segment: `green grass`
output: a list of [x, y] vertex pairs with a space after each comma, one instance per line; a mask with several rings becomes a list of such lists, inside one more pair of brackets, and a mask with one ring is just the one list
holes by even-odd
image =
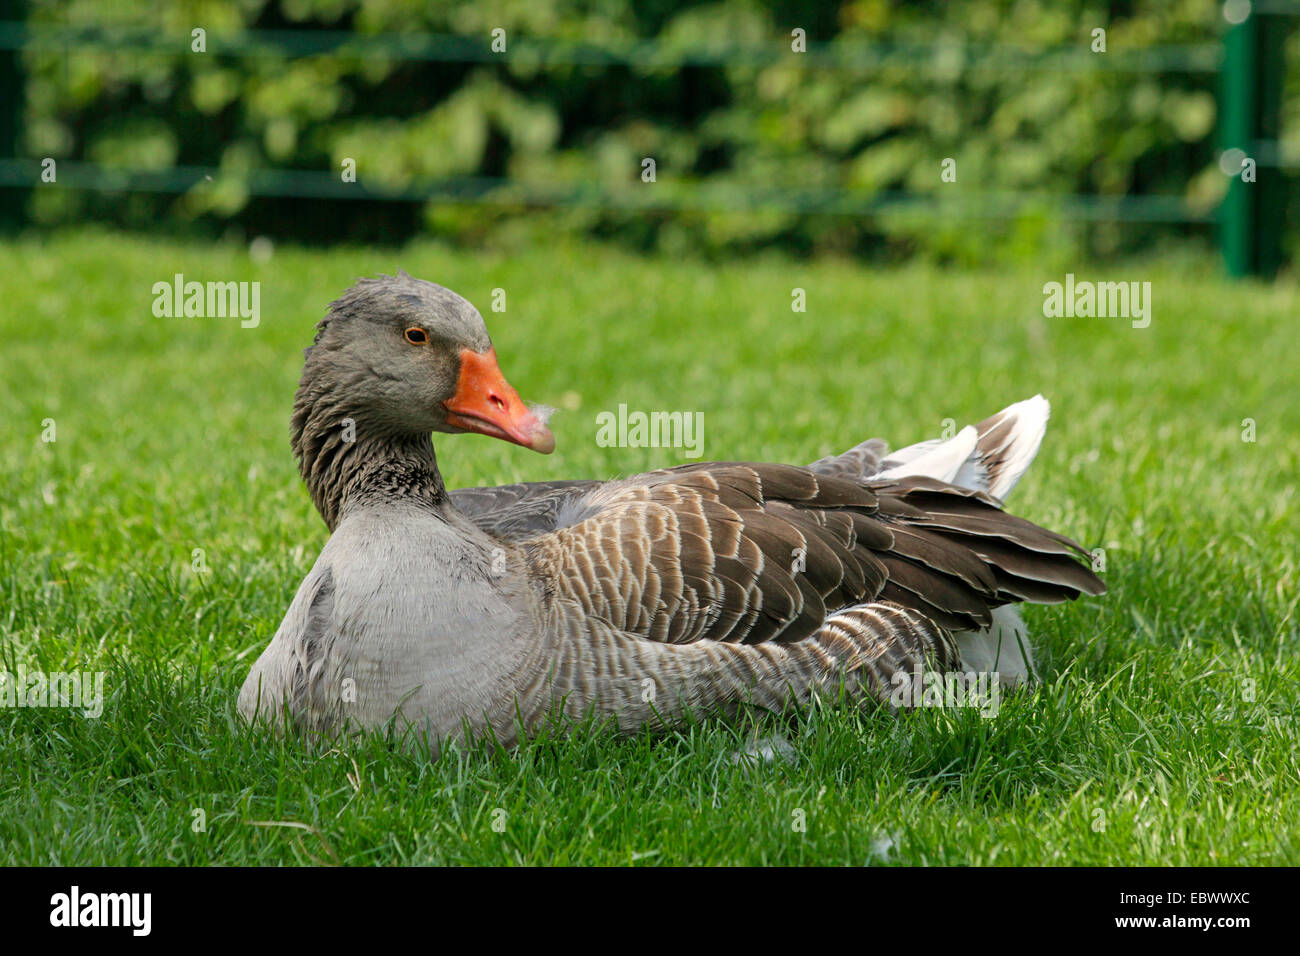
[[[1075, 270], [1081, 278], [1152, 280], [1155, 321], [1145, 330], [1118, 319], [1044, 319], [1042, 285], [1061, 271], [962, 273], [769, 259], [725, 266], [638, 258], [599, 247], [554, 247], [491, 255], [420, 244], [406, 249], [279, 250], [269, 263], [253, 264], [243, 248], [85, 234], [0, 243], [6, 267], [0, 279], [0, 651], [8, 668], [106, 670], [104, 715], [96, 721], [67, 710], [0, 709], [0, 863], [409, 863], [1300, 864], [1296, 723], [1298, 704], [1296, 498], [1300, 297], [1293, 283], [1227, 285], [1205, 270], [1139, 264]], [[1108, 596], [1026, 613], [1042, 652], [1043, 686], [1005, 701], [997, 719], [929, 709], [899, 717], [834, 708], [734, 729], [708, 720], [670, 735], [624, 739], [588, 732], [503, 753], [484, 747], [431, 760], [374, 737], [324, 755], [238, 728], [234, 695], [327, 536], [293, 469], [286, 422], [304, 347], [328, 302], [357, 276], [401, 268], [457, 288], [485, 311], [505, 372], [526, 398], [556, 404], [557, 453], [548, 458], [475, 436], [440, 440], [439, 457], [450, 485], [626, 473], [679, 462], [672, 450], [598, 448], [594, 414], [616, 406], [704, 411], [706, 458], [805, 461], [876, 434], [908, 444], [1042, 390], [1053, 401], [1054, 415], [1041, 456], [1011, 502], [1013, 510], [1106, 550]], [[260, 280], [262, 321], [153, 318], [151, 286], [178, 271], [193, 279]], [[794, 759], [745, 768], [730, 757], [748, 738], [780, 726], [793, 745]], [[807, 290], [808, 312], [791, 313], [791, 288]], [[508, 311], [491, 313], [491, 289], [506, 289]], [[41, 442], [44, 419], [56, 420], [57, 442]], [[193, 549], [203, 548], [208, 574], [192, 571]], [[1257, 442], [1242, 441], [1244, 418], [1254, 419]]]

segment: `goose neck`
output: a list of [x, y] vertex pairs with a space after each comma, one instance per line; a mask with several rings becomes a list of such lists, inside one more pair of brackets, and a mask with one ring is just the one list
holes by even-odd
[[432, 442], [428, 435], [399, 435], [380, 427], [371, 426], [342, 409], [314, 405], [294, 412], [293, 445], [301, 475], [325, 524], [333, 531], [345, 513], [357, 507], [388, 504], [417, 504], [437, 513], [448, 504], [446, 488], [439, 471]]

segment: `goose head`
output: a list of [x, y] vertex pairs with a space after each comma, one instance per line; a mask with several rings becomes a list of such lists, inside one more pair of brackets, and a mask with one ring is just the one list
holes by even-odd
[[294, 421], [318, 405], [328, 406], [332, 419], [347, 414], [358, 429], [396, 439], [427, 438], [430, 432], [484, 434], [547, 454], [554, 450], [554, 437], [542, 418], [526, 405], [504, 377], [480, 312], [466, 300], [449, 289], [402, 273], [361, 280], [334, 302], [318, 329], [313, 347], [308, 348]]

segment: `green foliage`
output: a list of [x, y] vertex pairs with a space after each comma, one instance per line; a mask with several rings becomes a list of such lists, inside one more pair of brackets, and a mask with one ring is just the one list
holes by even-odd
[[[27, 151], [147, 170], [179, 165], [219, 167], [222, 175], [181, 197], [114, 198], [73, 191], [36, 191], [33, 212], [42, 222], [70, 221], [92, 213], [142, 225], [167, 214], [214, 226], [231, 220], [255, 229], [293, 229], [283, 203], [260, 212], [249, 186], [258, 169], [305, 170], [338, 181], [343, 160], [354, 159], [362, 183], [393, 191], [442, 182], [447, 188], [418, 221], [435, 233], [463, 239], [493, 235], [506, 224], [548, 236], [560, 231], [607, 235], [672, 251], [744, 250], [774, 244], [797, 250], [916, 252], [965, 262], [1018, 253], [1027, 232], [1059, 220], [1061, 194], [1167, 194], [1209, 211], [1223, 191], [1223, 176], [1213, 171], [1214, 74], [1096, 70], [1092, 65], [1177, 44], [1215, 43], [1217, 7], [1196, 0], [1128, 5], [1115, 15], [1093, 0], [991, 0], [938, 4], [867, 0], [813, 5], [735, 0], [716, 3], [547, 0], [495, 0], [485, 3], [324, 0], [171, 0], [108, 6], [93, 0], [34, 0], [33, 24], [141, 28], [160, 46], [159, 53], [28, 51]], [[483, 54], [479, 62], [410, 62], [348, 42], [333, 55], [226, 55], [222, 42], [248, 28], [350, 30], [361, 36], [455, 35]], [[1059, 227], [1047, 241], [1107, 254], [1149, 242], [1178, 226]], [[545, 49], [529, 41], [623, 52], [624, 63], [543, 63]], [[970, 227], [965, 210], [1013, 192], [1045, 197]], [[901, 193], [939, 204], [934, 212], [900, 214], [859, 205]], [[1025, 70], [1026, 52], [1068, 47], [1080, 62]], [[330, 227], [338, 234], [375, 213], [373, 205], [341, 202]], [[896, 55], [876, 67], [846, 65], [862, 44], [886, 44]], [[491, 32], [506, 30], [507, 55], [487, 53]], [[190, 53], [190, 32], [207, 30], [208, 53]], [[1107, 53], [1091, 53], [1092, 30], [1107, 30]], [[644, 157], [657, 160], [657, 182], [639, 179]], [[806, 30], [809, 53], [791, 52], [795, 28]], [[945, 158], [956, 160], [957, 182], [940, 181]], [[707, 55], [750, 50], [736, 62], [714, 63]], [[417, 224], [387, 211], [398, 236]], [[489, 202], [456, 202], [465, 191]]]

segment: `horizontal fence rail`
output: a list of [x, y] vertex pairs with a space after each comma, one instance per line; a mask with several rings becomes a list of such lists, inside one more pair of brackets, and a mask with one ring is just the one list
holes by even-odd
[[[769, 67], [780, 62], [817, 68], [868, 71], [895, 68], [939, 67], [960, 72], [983, 69], [1117, 72], [1128, 73], [1215, 73], [1222, 67], [1223, 49], [1218, 43], [1117, 50], [1101, 56], [1090, 52], [1086, 45], [1037, 49], [943, 41], [927, 43], [808, 42], [806, 52], [792, 53], [788, 37], [763, 45], [724, 45], [695, 48], [648, 40], [601, 43], [521, 36], [509, 38], [505, 52], [493, 52], [489, 38], [447, 34], [364, 34], [333, 30], [251, 30], [226, 34], [206, 34], [207, 55], [241, 57], [271, 56], [293, 58], [319, 56], [421, 62], [473, 63], [506, 62], [539, 67], [624, 65], [650, 69], [672, 69], [684, 66], [729, 67]], [[158, 55], [190, 55], [190, 34], [163, 36], [152, 30], [46, 26], [3, 21], [0, 25], [0, 49], [60, 52], [73, 50], [120, 51]]]
[[[862, 215], [895, 212], [941, 212], [946, 216], [987, 219], [1014, 218], [1035, 207], [1074, 221], [1213, 222], [1215, 211], [1195, 211], [1178, 196], [1104, 196], [1076, 194], [1008, 192], [956, 197], [929, 197], [891, 191], [875, 191], [857, 196], [850, 190], [743, 187], [702, 184], [676, 188], [611, 190], [588, 184], [548, 184], [489, 177], [458, 177], [400, 187], [341, 182], [336, 174], [317, 170], [255, 169], [240, 173], [239, 185], [255, 196], [406, 202], [441, 199], [449, 202], [647, 210], [742, 212], [759, 210], [809, 214]], [[184, 193], [216, 186], [223, 174], [218, 168], [174, 167], [158, 170], [133, 170], [69, 161], [59, 161], [59, 187], [108, 192]], [[36, 160], [0, 160], [0, 186], [28, 186], [40, 179], [40, 163]]]

